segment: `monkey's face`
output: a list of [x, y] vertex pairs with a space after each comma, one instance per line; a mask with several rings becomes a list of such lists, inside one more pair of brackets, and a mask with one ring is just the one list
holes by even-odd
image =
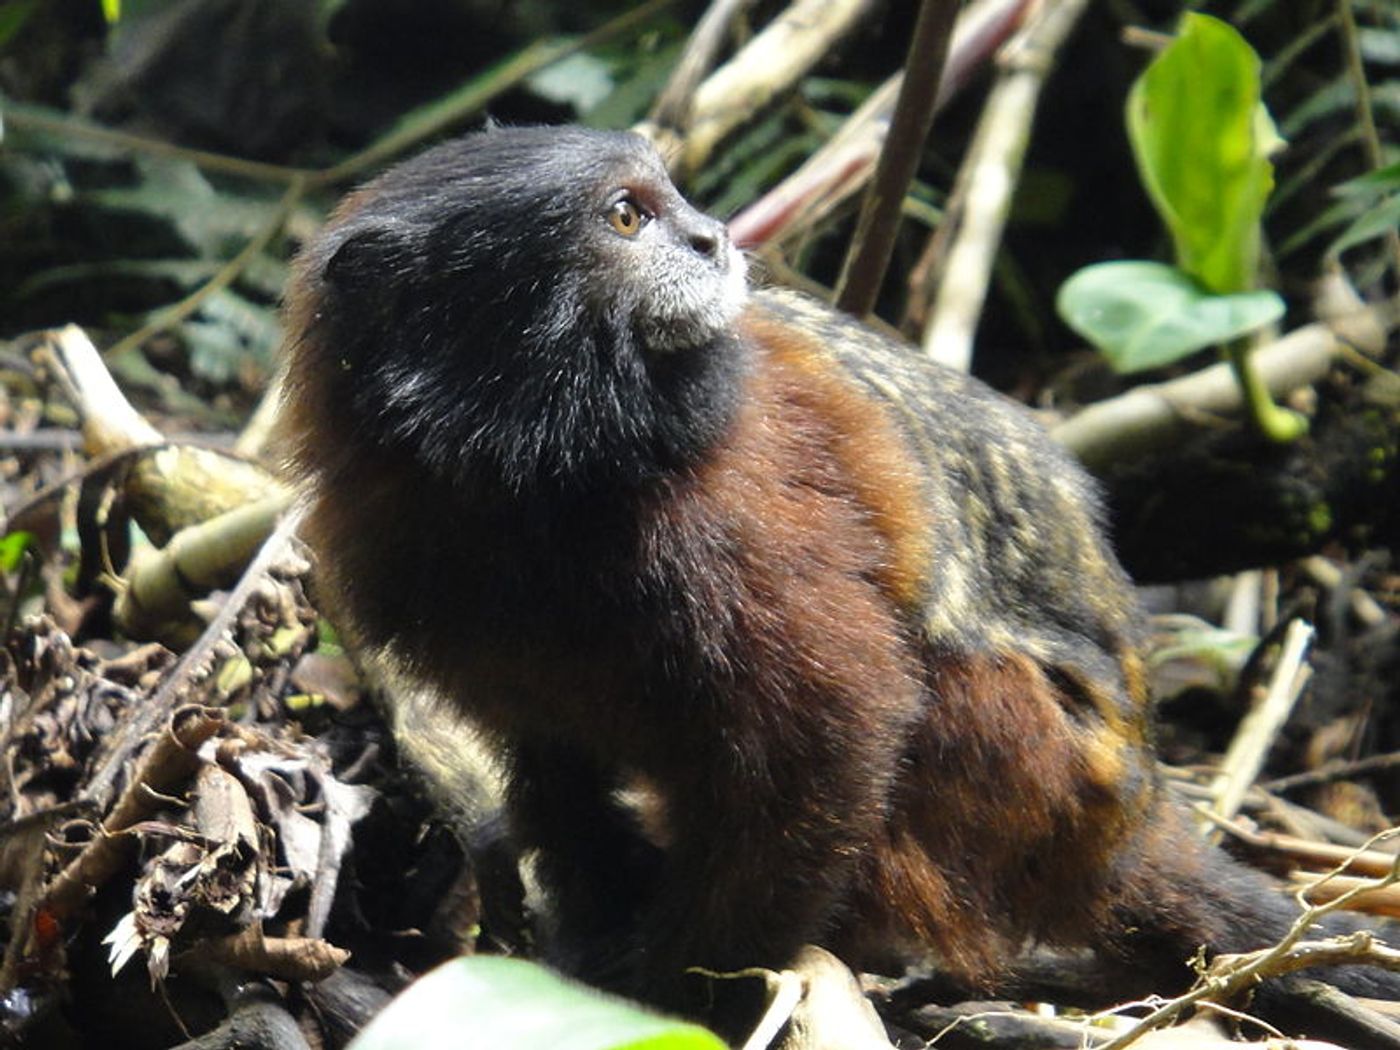
[[696, 210], [675, 190], [655, 154], [647, 150], [621, 166], [594, 189], [594, 215], [589, 241], [597, 260], [588, 292], [593, 309], [616, 310], [629, 318], [645, 352], [661, 353], [701, 346], [728, 329], [738, 315], [745, 296], [745, 263], [722, 223]]
[[721, 223], [693, 209], [674, 188], [654, 150], [636, 135], [569, 128], [492, 129], [435, 148], [391, 170], [347, 199], [322, 236], [303, 255], [293, 296], [315, 304], [305, 333], [292, 335], [294, 376], [300, 345], [335, 361], [336, 402], [355, 415], [351, 431], [357, 441], [401, 448], [434, 473], [451, 481], [501, 480], [511, 489], [583, 489], [637, 482], [696, 459], [729, 423], [738, 399], [746, 352], [732, 327], [745, 299], [744, 264]]

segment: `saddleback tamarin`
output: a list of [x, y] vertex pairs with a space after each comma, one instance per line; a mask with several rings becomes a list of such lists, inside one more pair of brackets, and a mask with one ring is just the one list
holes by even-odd
[[[578, 129], [496, 127], [430, 149], [351, 194], [300, 257], [289, 293], [282, 432], [292, 473], [309, 491], [306, 529], [329, 605], [352, 645], [389, 656], [402, 680], [445, 698], [500, 755], [510, 829], [552, 902], [548, 958], [595, 983], [671, 1005], [684, 968], [782, 967], [805, 942], [824, 944], [854, 966], [930, 952], [945, 970], [986, 988], [1027, 942], [1089, 946], [1150, 973], [1190, 976], [1183, 962], [1202, 944], [1214, 952], [1259, 947], [1282, 934], [1297, 909], [1259, 877], [1199, 843], [1157, 785], [1138, 605], [1108, 542], [1094, 485], [1017, 404], [805, 296], [752, 288], [724, 225], [685, 202], [642, 137]], [[643, 828], [622, 789], [642, 787], [653, 808]]]

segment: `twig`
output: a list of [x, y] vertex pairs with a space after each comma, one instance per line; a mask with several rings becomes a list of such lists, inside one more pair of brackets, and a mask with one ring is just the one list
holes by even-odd
[[957, 0], [922, 0], [905, 64], [905, 72], [887, 137], [872, 181], [863, 202], [855, 234], [837, 286], [836, 306], [860, 318], [872, 311], [892, 254], [903, 201], [913, 178], [933, 120], [941, 78], [958, 9]]
[[1222, 763], [1221, 770], [1212, 785], [1212, 809], [1226, 820], [1234, 817], [1248, 789], [1256, 779], [1269, 750], [1300, 696], [1311, 672], [1304, 660], [1314, 634], [1313, 627], [1301, 620], [1294, 620], [1289, 625], [1265, 698], [1243, 718]]
[[[884, 143], [903, 73], [888, 78], [843, 124], [836, 134], [789, 176], [730, 220], [730, 234], [741, 247], [752, 247], [783, 239], [816, 223], [865, 184]], [[939, 89], [936, 108], [947, 104], [996, 49], [1014, 32], [1035, 0], [976, 0], [960, 11]]]
[[1359, 891], [1352, 899], [1354, 910], [1368, 914], [1390, 918], [1400, 917], [1400, 887], [1394, 886], [1375, 888], [1372, 880], [1357, 876], [1336, 875], [1331, 878], [1324, 889], [1316, 886], [1316, 873], [1306, 872], [1295, 872], [1290, 877], [1290, 881], [1294, 886], [1307, 891], [1310, 900], [1319, 903], [1333, 900], [1354, 890]]
[[1400, 767], [1400, 752], [1392, 752], [1349, 761], [1332, 761], [1316, 769], [1274, 779], [1261, 784], [1264, 790], [1275, 793], [1284, 793], [1306, 787], [1311, 787], [1373, 773], [1387, 771]]
[[248, 160], [234, 156], [180, 146], [164, 140], [113, 129], [79, 117], [53, 115], [33, 106], [7, 101], [3, 107], [3, 116], [6, 123], [16, 128], [60, 137], [80, 139], [109, 146], [126, 153], [138, 153], [187, 161], [204, 170], [246, 177], [274, 183], [291, 183], [297, 180], [315, 178], [315, 172], [309, 169]]
[[[1098, 1050], [1123, 1050], [1149, 1032], [1169, 1024], [1204, 1000], [1227, 1000], [1252, 987], [1259, 979], [1327, 962], [1344, 961], [1400, 970], [1400, 952], [1372, 944], [1369, 934], [1362, 934], [1323, 943], [1301, 943], [1305, 933], [1322, 917], [1345, 906], [1360, 893], [1390, 885], [1400, 878], [1400, 857], [1385, 876], [1319, 905], [1308, 904], [1303, 889], [1297, 896], [1303, 911], [1280, 942], [1270, 949], [1241, 955], [1224, 955], [1217, 958], [1191, 991], [1164, 1004], [1139, 1021], [1133, 1028], [1105, 1044]], [[1369, 839], [1365, 849], [1400, 835], [1400, 829], [1392, 829]], [[1320, 886], [1340, 872], [1340, 867], [1310, 886]]]
[[[1350, 0], [1336, 0], [1336, 7], [1348, 75], [1355, 96], [1357, 120], [1368, 165], [1374, 171], [1383, 167], [1386, 159], [1375, 121], [1370, 89], [1360, 51], [1359, 36]], [[1400, 277], [1400, 233], [1393, 226], [1386, 233], [1386, 242], [1390, 255], [1390, 268]]]
[[655, 138], [666, 133], [673, 133], [678, 137], [683, 133], [690, 119], [697, 87], [712, 67], [730, 32], [734, 20], [743, 9], [752, 5], [753, 0], [713, 0], [690, 34], [683, 52], [672, 71], [666, 85], [657, 97], [648, 117], [648, 123], [654, 127], [651, 136]]
[[688, 134], [672, 164], [681, 178], [701, 168], [718, 143], [795, 83], [868, 13], [873, 0], [796, 0], [696, 89]]
[[970, 365], [974, 333], [984, 304], [994, 259], [1000, 243], [1013, 191], [1018, 181], [1040, 92], [1062, 45], [1087, 5], [1087, 0], [1062, 0], [1045, 4], [1007, 48], [1002, 73], [987, 102], [974, 139], [957, 179], [966, 206], [958, 218], [947, 214], [934, 243], [941, 245], [953, 230], [942, 265], [932, 268], [938, 291], [928, 297], [935, 303], [922, 341], [926, 354], [965, 372]]
[[167, 729], [145, 755], [136, 773], [93, 839], [55, 878], [40, 906], [61, 921], [75, 913], [95, 889], [103, 885], [121, 863], [128, 840], [119, 835], [138, 823], [156, 808], [152, 795], [167, 795], [186, 781], [199, 766], [198, 748], [223, 726], [223, 713], [213, 709], [194, 706], [174, 711]]
[[1382, 878], [1395, 863], [1396, 855], [1378, 850], [1363, 850], [1271, 832], [1258, 832], [1237, 822], [1216, 818], [1216, 823], [1224, 830], [1251, 848], [1280, 854], [1297, 863], [1327, 867], [1343, 874]]

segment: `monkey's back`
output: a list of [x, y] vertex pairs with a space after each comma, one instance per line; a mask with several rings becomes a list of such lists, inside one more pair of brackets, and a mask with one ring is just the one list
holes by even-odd
[[[869, 429], [892, 436], [913, 477], [919, 507], [884, 522], [886, 531], [923, 531], [922, 542], [893, 543], [915, 558], [899, 595], [926, 667], [927, 713], [896, 808], [889, 841], [875, 853], [864, 911], [877, 914], [885, 901], [925, 939], [974, 972], [1025, 934], [1072, 942], [1106, 919], [1095, 910], [1124, 853], [1135, 851], [1156, 792], [1135, 596], [1104, 535], [1095, 485], [1020, 405], [805, 296], [765, 290], [755, 293], [743, 323], [756, 343], [805, 361], [810, 370], [839, 377], [868, 419]], [[1009, 941], [979, 957], [966, 947], [987, 938], [987, 931], [1005, 931]]]
[[1128, 724], [1146, 722], [1146, 697], [1135, 668], [1141, 642], [1134, 594], [1105, 537], [1103, 519], [1095, 484], [1021, 407], [977, 381], [928, 360], [922, 354], [802, 295], [767, 289], [754, 295], [750, 321], [804, 334], [803, 351], [833, 364], [871, 400], [870, 408], [892, 422], [916, 468], [931, 541], [926, 545], [917, 603], [922, 632], [935, 647], [1015, 648], [1049, 667], [1077, 667], [1104, 687], [1113, 682], [1115, 717]]

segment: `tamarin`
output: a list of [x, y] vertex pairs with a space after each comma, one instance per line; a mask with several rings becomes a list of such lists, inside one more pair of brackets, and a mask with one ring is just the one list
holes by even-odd
[[[501, 756], [511, 834], [533, 856], [555, 914], [549, 957], [602, 986], [672, 1006], [685, 968], [781, 967], [804, 942], [824, 944], [853, 964], [931, 951], [946, 971], [987, 987], [1026, 942], [1094, 946], [1167, 980], [1201, 944], [1216, 952], [1261, 947], [1284, 932], [1296, 909], [1258, 877], [1197, 842], [1157, 784], [1135, 593], [1107, 542], [1095, 487], [1018, 405], [808, 298], [746, 286], [745, 263], [721, 224], [684, 201], [652, 148], [634, 134], [534, 127], [489, 129], [430, 149], [352, 193], [300, 256], [289, 291], [282, 437], [310, 504], [305, 526], [330, 603], [353, 645], [388, 656], [404, 678], [448, 699]], [[661, 812], [646, 836], [620, 791], [642, 784]]]

